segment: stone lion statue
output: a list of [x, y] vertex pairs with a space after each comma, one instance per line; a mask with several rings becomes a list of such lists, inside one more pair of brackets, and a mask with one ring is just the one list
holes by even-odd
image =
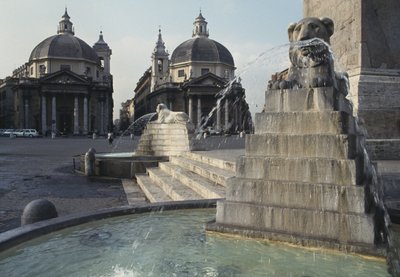
[[321, 18], [310, 17], [300, 20], [299, 22], [290, 24], [288, 28], [288, 34], [291, 45], [289, 51], [289, 56], [291, 64], [285, 77], [277, 76], [269, 83], [269, 87], [273, 89], [285, 89], [298, 87], [300, 88], [307, 87], [311, 88], [318, 87], [326, 87], [335, 85], [335, 75], [332, 56], [329, 48], [330, 38], [334, 31], [334, 24], [332, 20], [328, 18]]
[[189, 116], [186, 113], [182, 112], [175, 112], [168, 109], [166, 105], [161, 103], [162, 104], [158, 104], [156, 108], [156, 112], [158, 116], [157, 123], [181, 123], [185, 124], [190, 122]]

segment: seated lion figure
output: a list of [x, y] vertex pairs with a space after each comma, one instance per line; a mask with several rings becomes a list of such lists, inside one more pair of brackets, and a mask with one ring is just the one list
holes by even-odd
[[279, 80], [279, 83], [271, 83], [269, 88], [278, 88], [285, 89], [298, 87], [303, 88], [326, 87], [335, 85], [335, 75], [332, 56], [329, 48], [330, 38], [334, 30], [334, 24], [332, 20], [328, 18], [321, 18], [309, 17], [303, 19], [296, 23], [292, 23], [288, 29], [289, 40], [291, 44], [289, 51], [289, 56], [291, 63], [285, 80]]
[[162, 103], [157, 105], [156, 110], [158, 116], [157, 123], [181, 123], [185, 124], [190, 122], [189, 116], [186, 113], [182, 112], [175, 112], [168, 109], [166, 105]]

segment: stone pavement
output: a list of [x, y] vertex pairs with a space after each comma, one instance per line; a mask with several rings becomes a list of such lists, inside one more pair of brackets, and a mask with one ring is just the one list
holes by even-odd
[[[46, 138], [18, 138], [14, 139], [6, 138], [0, 138], [0, 232], [15, 228], [20, 226], [20, 217], [26, 204], [35, 199], [46, 198], [54, 203], [60, 216], [76, 212], [93, 211], [98, 209], [126, 205], [128, 204], [121, 180], [110, 178], [89, 178], [75, 173], [73, 169], [73, 156], [86, 152], [90, 147], [94, 147], [98, 152], [108, 152], [113, 151], [113, 146], [110, 146], [105, 138], [99, 138], [95, 140], [87, 138], [57, 138], [53, 140]], [[133, 150], [134, 143], [127, 136], [119, 141], [115, 139], [114, 144], [118, 143], [117, 152], [127, 152]]]
[[[144, 201], [144, 194], [132, 185], [133, 180], [94, 177], [88, 178], [74, 172], [73, 167], [73, 156], [85, 153], [90, 147], [94, 147], [97, 152], [130, 152], [134, 150], [138, 141], [137, 136], [133, 142], [129, 137], [114, 140], [114, 145], [110, 146], [105, 138], [94, 139], [78, 137], [52, 139], [48, 138], [20, 138], [12, 139], [0, 136], [0, 233], [20, 226], [20, 218], [23, 209], [30, 201], [41, 198], [46, 198], [54, 203], [60, 216], [78, 212], [93, 211], [99, 209], [133, 204]], [[203, 149], [219, 149], [210, 151], [201, 151], [211, 156], [216, 156], [233, 162], [237, 156], [244, 153], [244, 139], [236, 136], [228, 137], [210, 137], [206, 140], [202, 139], [198, 142], [204, 145]], [[129, 191], [124, 191], [124, 187], [129, 187]], [[243, 148], [233, 150], [226, 148]]]

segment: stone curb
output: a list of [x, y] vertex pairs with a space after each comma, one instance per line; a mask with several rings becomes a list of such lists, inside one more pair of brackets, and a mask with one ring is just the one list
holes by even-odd
[[99, 210], [87, 213], [78, 213], [64, 216], [42, 221], [32, 224], [27, 225], [4, 232], [0, 234], [0, 252], [1, 252], [27, 241], [52, 232], [97, 220], [133, 214], [138, 214], [157, 211], [172, 210], [206, 208], [215, 208], [216, 206], [217, 199], [209, 199], [205, 200], [200, 200], [180, 201], [138, 205], [132, 206], [125, 206]]

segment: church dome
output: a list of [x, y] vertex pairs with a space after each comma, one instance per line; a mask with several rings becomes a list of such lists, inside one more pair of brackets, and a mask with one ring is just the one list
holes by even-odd
[[30, 55], [29, 62], [42, 59], [49, 58], [58, 58], [77, 59], [90, 61], [95, 63], [99, 63], [99, 58], [94, 49], [82, 40], [74, 36], [74, 29], [66, 8], [58, 27], [57, 35], [52, 36], [47, 38], [37, 45], [33, 50]]
[[98, 64], [99, 59], [94, 49], [87, 44], [87, 43], [71, 34], [64, 33], [62, 34], [54, 35], [44, 40], [35, 47], [31, 53], [29, 61], [39, 60], [45, 58], [62, 58], [79, 59], [91, 61]]
[[205, 36], [198, 36], [184, 42], [177, 47], [173, 52], [171, 58], [171, 63], [174, 64], [191, 61], [212, 62], [217, 62], [224, 63], [229, 65], [234, 66], [234, 62], [233, 58], [231, 54], [227, 48], [221, 44]]

